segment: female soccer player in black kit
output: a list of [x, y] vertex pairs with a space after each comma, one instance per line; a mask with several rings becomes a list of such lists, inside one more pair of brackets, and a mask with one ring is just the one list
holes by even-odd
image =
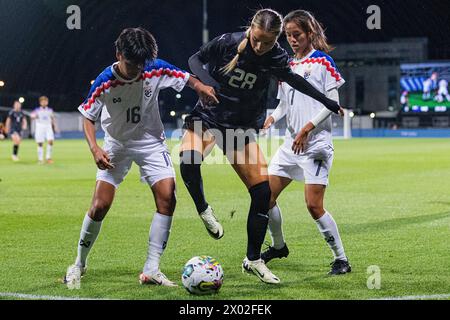
[[9, 113], [5, 124], [6, 130], [11, 136], [13, 142], [13, 146], [12, 161], [19, 161], [18, 155], [19, 147], [21, 143], [22, 131], [27, 129], [27, 121], [24, 113], [21, 109], [22, 105], [19, 101], [15, 100], [13, 105], [13, 109]]
[[248, 189], [251, 197], [251, 202], [247, 225], [248, 242], [247, 255], [243, 262], [243, 271], [254, 274], [263, 282], [276, 284], [281, 281], [266, 266], [260, 256], [261, 249], [268, 223], [268, 214], [271, 191], [269, 185], [267, 170], [267, 163], [252, 133], [262, 128], [266, 115], [266, 107], [269, 83], [274, 78], [286, 82], [299, 91], [321, 102], [329, 109], [339, 114], [343, 111], [337, 103], [319, 92], [300, 76], [290, 70], [288, 53], [278, 45], [277, 40], [282, 31], [282, 16], [274, 10], [262, 9], [255, 14], [249, 27], [245, 32], [229, 33], [218, 37], [205, 45], [188, 60], [191, 69], [203, 82], [215, 88], [220, 103], [213, 105], [213, 100], [207, 105], [203, 105], [199, 102], [192, 112], [185, 120], [185, 133], [183, 137], [180, 156], [181, 160], [180, 169], [183, 180], [210, 235], [217, 240], [223, 236], [223, 228], [205, 199], [200, 168], [202, 161], [216, 143], [221, 148], [235, 170]]

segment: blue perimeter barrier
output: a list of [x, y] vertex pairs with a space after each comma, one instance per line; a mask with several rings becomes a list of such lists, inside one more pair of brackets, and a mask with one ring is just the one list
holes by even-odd
[[352, 137], [355, 138], [361, 137], [359, 138], [450, 138], [450, 129], [399, 129], [395, 130], [389, 129], [352, 129]]

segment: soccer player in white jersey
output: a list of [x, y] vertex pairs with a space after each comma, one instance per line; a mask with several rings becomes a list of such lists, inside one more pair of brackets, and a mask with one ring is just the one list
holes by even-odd
[[[86, 139], [98, 168], [96, 187], [91, 206], [84, 218], [78, 245], [78, 253], [75, 263], [68, 268], [65, 278], [68, 288], [79, 288], [81, 276], [86, 272], [88, 254], [98, 235], [104, 218], [112, 204], [116, 190], [127, 174], [134, 161], [140, 168], [141, 180], [149, 185], [153, 193], [157, 211], [154, 215], [150, 231], [147, 261], [139, 278], [140, 284], [153, 284], [167, 286], [177, 286], [159, 270], [160, 258], [168, 242], [176, 202], [175, 189], [175, 174], [168, 148], [165, 142], [164, 130], [159, 113], [158, 96], [161, 89], [170, 88], [180, 91], [187, 85], [195, 90], [203, 101], [210, 104], [217, 101], [213, 88], [204, 85], [189, 74], [162, 60], [156, 59], [158, 50], [156, 41], [150, 32], [142, 28], [126, 28], [115, 41], [117, 62], [105, 69], [98, 77], [93, 84], [88, 97], [78, 108], [82, 114]], [[95, 123], [99, 119], [105, 134], [103, 149], [98, 146], [95, 137]]]
[[[305, 182], [305, 199], [308, 210], [315, 221], [318, 228], [334, 255], [330, 275], [344, 274], [352, 270], [345, 253], [336, 223], [330, 213], [324, 209], [323, 201], [333, 158], [333, 147], [331, 133], [331, 112], [320, 103], [282, 83], [279, 88], [279, 94], [280, 104], [271, 116], [266, 119], [265, 129], [286, 115], [287, 119], [287, 128], [285, 141], [273, 158], [269, 166], [269, 178], [272, 194], [269, 215], [269, 229], [273, 244], [260, 256], [267, 264], [271, 259], [286, 257], [289, 253], [282, 230], [282, 217], [280, 208], [276, 202], [279, 195], [293, 180]], [[330, 47], [327, 43], [323, 28], [310, 12], [297, 10], [288, 14], [284, 19], [285, 31], [289, 43], [296, 56], [291, 63], [294, 72], [302, 76], [317, 89], [335, 101], [339, 100], [338, 89], [345, 82], [331, 57], [324, 52], [330, 52]]]
[[56, 128], [56, 124], [53, 109], [48, 107], [49, 101], [48, 97], [44, 96], [40, 96], [39, 101], [40, 107], [35, 109], [31, 114], [31, 119], [35, 120], [35, 140], [37, 144], [38, 163], [43, 165], [44, 161], [44, 149], [43, 145], [45, 141], [47, 141], [46, 154], [46, 160], [49, 164], [53, 163], [52, 156], [52, 151], [54, 139], [54, 129]]

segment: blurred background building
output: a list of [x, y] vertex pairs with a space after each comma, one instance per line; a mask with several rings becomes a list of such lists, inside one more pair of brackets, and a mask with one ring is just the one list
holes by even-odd
[[[230, 1], [208, 0], [127, 1], [47, 0], [0, 0], [0, 122], [4, 121], [7, 111], [15, 99], [23, 98], [25, 111], [37, 107], [37, 98], [44, 94], [50, 97], [50, 104], [58, 114], [61, 129], [66, 132], [79, 131], [81, 127], [76, 108], [86, 97], [92, 80], [107, 66], [114, 62], [114, 41], [124, 27], [142, 26], [154, 33], [160, 48], [160, 57], [186, 70], [188, 57], [196, 52], [206, 38], [210, 39], [223, 33], [242, 30], [256, 10], [262, 7], [270, 7], [284, 14], [296, 9], [310, 10], [326, 28], [327, 37], [336, 49], [331, 53], [347, 83], [340, 90], [341, 102], [349, 111], [354, 136], [363, 136], [367, 133], [361, 130], [387, 129], [450, 128], [450, 101], [438, 93], [445, 81], [450, 82], [450, 26], [448, 14], [450, 8], [448, 0], [345, 0], [340, 1], [322, 0], [292, 0]], [[196, 95], [188, 88], [179, 94], [169, 89], [160, 93], [161, 115], [167, 129], [177, 129], [196, 102]], [[66, 26], [68, 15], [66, 10], [69, 5], [78, 5], [81, 10], [81, 30], [68, 30]], [[381, 12], [381, 29], [369, 30], [366, 23], [369, 16], [366, 9], [371, 5], [379, 5]], [[275, 86], [267, 109], [276, 107]], [[342, 119], [334, 118], [335, 126], [338, 132], [343, 128]], [[281, 45], [290, 51], [283, 35], [280, 39]], [[424, 94], [424, 88], [430, 87], [430, 96]], [[431, 135], [443, 135], [442, 131], [437, 131]]]

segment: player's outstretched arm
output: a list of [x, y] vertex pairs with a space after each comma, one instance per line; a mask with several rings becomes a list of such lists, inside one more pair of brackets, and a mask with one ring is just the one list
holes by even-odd
[[200, 56], [200, 52], [197, 52], [197, 53], [191, 56], [188, 61], [189, 66], [192, 72], [205, 84], [213, 87], [218, 88], [220, 87], [219, 83], [209, 74], [208, 70], [204, 68], [205, 64], [201, 61]]
[[274, 111], [265, 121], [263, 128], [265, 130], [269, 129], [272, 125], [281, 119], [286, 115], [288, 107], [287, 103], [283, 100], [280, 100], [280, 101], [277, 107]]
[[[305, 125], [297, 135], [293, 143], [292, 149], [296, 155], [302, 152], [306, 149], [307, 140], [310, 132], [316, 128], [320, 124], [327, 119], [328, 119], [332, 112], [326, 108], [323, 108], [318, 114]], [[337, 89], [333, 89], [327, 92], [327, 97], [339, 103], [339, 94]], [[344, 115], [344, 111], [341, 107], [338, 113], [342, 116]]]
[[11, 121], [10, 117], [7, 117], [5, 125], [5, 132], [8, 134], [10, 130]]
[[295, 154], [299, 154], [305, 150], [308, 137], [309, 133], [316, 127], [311, 123], [313, 122], [308, 122], [301, 130], [297, 135], [293, 143], [292, 148]]
[[36, 120], [37, 119], [37, 115], [36, 111], [32, 111], [30, 114], [30, 119], [32, 120]]
[[59, 128], [58, 128], [56, 123], [56, 119], [54, 115], [54, 113], [51, 118], [53, 131], [57, 133], [59, 133]]
[[93, 156], [95, 162], [97, 166], [100, 170], [113, 169], [114, 167], [110, 162], [109, 156], [103, 149], [98, 146], [96, 139], [96, 135], [95, 122], [92, 121], [84, 117], [83, 121], [83, 125], [86, 139]]
[[24, 117], [22, 120], [22, 125], [21, 123], [22, 127], [22, 130], [27, 130], [28, 124], [28, 122], [26, 118]]
[[282, 79], [292, 87], [300, 92], [309, 96], [325, 105], [326, 108], [337, 114], [338, 114], [341, 108], [337, 102], [327, 97], [316, 89], [306, 80], [304, 78], [293, 72], [288, 72], [285, 74], [283, 74]]
[[194, 77], [190, 76], [187, 85], [191, 88], [195, 90], [204, 106], [207, 105], [218, 104], [219, 102], [216, 96], [216, 94], [214, 88], [203, 84], [203, 83]]

